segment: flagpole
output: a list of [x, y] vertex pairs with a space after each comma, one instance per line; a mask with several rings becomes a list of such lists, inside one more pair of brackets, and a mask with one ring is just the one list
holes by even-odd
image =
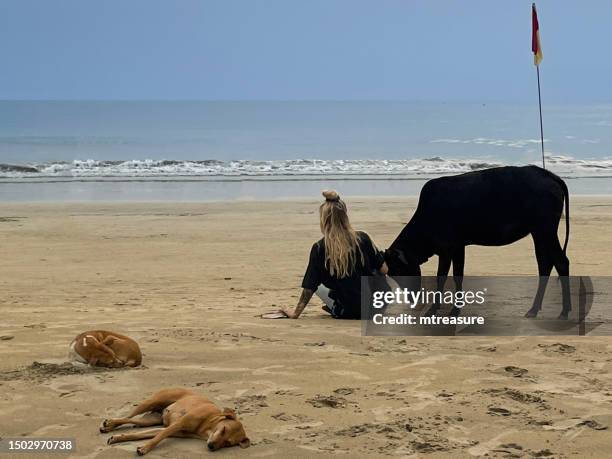
[[542, 112], [541, 93], [540, 86], [540, 82], [539, 65], [536, 65], [537, 75], [538, 88], [539, 110], [540, 127], [541, 139], [542, 162], [542, 166], [545, 170], [545, 161], [544, 144], [543, 131]]

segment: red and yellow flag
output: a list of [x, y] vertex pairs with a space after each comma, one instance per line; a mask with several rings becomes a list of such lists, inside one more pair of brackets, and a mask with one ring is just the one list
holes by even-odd
[[540, 39], [539, 30], [539, 25], [538, 21], [536, 7], [534, 2], [532, 5], [532, 51], [534, 54], [534, 63], [537, 67], [542, 60], [543, 56]]

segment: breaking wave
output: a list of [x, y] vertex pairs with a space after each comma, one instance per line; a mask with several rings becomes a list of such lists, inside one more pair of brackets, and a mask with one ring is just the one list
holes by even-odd
[[[245, 177], [319, 176], [327, 175], [338, 176], [396, 176], [417, 177], [446, 175], [467, 172], [505, 165], [503, 162], [479, 159], [447, 159], [439, 157], [422, 159], [388, 160], [377, 159], [327, 160], [312, 159], [263, 161], [249, 160], [221, 161], [217, 160], [190, 161], [186, 160], [135, 160], [117, 161], [75, 160], [71, 162], [55, 162], [17, 165], [0, 163], [0, 178], [50, 178], [55, 177], [70, 178], [121, 177], [125, 178], [160, 177]], [[572, 177], [591, 176], [612, 176], [612, 159], [583, 160], [561, 155], [548, 155], [546, 160], [548, 168], [564, 176]]]

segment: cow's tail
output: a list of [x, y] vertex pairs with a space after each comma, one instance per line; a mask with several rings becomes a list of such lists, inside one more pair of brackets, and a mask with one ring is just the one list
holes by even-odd
[[559, 177], [555, 175], [555, 178], [562, 188], [563, 193], [564, 197], [565, 207], [565, 216], [566, 230], [565, 241], [563, 247], [563, 253], [566, 254], [566, 250], [568, 245], [570, 232], [569, 209], [569, 193], [568, 188], [564, 180]]

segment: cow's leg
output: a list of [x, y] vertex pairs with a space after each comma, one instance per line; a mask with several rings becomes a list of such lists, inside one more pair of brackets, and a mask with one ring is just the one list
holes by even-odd
[[465, 247], [463, 246], [456, 250], [453, 254], [452, 258], [453, 272], [453, 277], [456, 287], [456, 291], [461, 291], [464, 273], [465, 255]]
[[553, 245], [554, 256], [553, 254], [554, 265], [560, 279], [562, 290], [562, 309], [559, 316], [559, 319], [568, 319], [569, 312], [572, 310], [569, 281], [569, 260], [563, 251], [557, 237]]
[[[450, 254], [440, 254], [437, 275], [437, 291], [444, 293], [443, 292], [450, 268], [452, 259]], [[431, 316], [436, 314], [440, 307], [440, 303], [436, 300], [432, 306], [428, 310], [425, 314], [427, 316]]]
[[534, 242], [537, 261], [539, 278], [537, 292], [530, 310], [525, 315], [525, 317], [530, 318], [536, 317], [541, 308], [544, 295], [548, 281], [553, 265], [553, 261], [550, 241], [548, 235], [533, 234], [533, 238]]
[[[456, 291], [462, 291], [462, 287], [464, 271], [465, 255], [465, 248], [466, 247], [462, 246], [453, 252], [452, 259], [453, 273], [453, 277], [455, 284]], [[453, 306], [448, 316], [459, 316], [461, 309]]]

